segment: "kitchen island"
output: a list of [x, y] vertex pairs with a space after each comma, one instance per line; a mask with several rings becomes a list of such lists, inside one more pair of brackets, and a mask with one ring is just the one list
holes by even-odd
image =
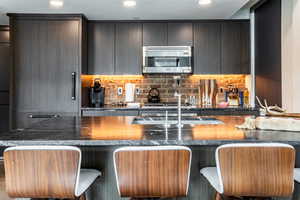
[[146, 145], [176, 145], [199, 146], [216, 146], [233, 142], [283, 142], [296, 146], [300, 145], [300, 133], [296, 132], [278, 131], [250, 130], [244, 130], [236, 128], [236, 125], [242, 124], [246, 116], [208, 116], [224, 122], [222, 124], [208, 125], [189, 125], [185, 124], [181, 129], [174, 124], [167, 127], [163, 125], [151, 125], [133, 124], [134, 116], [119, 116], [117, 117], [66, 117], [50, 119], [39, 122], [29, 128], [21, 130], [17, 130], [6, 133], [0, 134], [0, 146], [4, 147], [8, 146], [23, 145], [65, 145], [88, 146], [103, 146]]
[[[0, 146], [4, 149], [9, 146], [24, 145], [70, 145], [79, 146], [82, 150], [83, 154], [82, 159], [82, 166], [88, 168], [94, 168], [102, 171], [103, 176], [97, 180], [96, 184], [87, 192], [91, 200], [101, 199], [110, 200], [117, 200], [121, 199], [118, 195], [115, 178], [113, 164], [113, 151], [120, 146], [180, 145], [189, 146], [192, 150], [192, 159], [190, 185], [188, 197], [180, 199], [200, 200], [213, 199], [215, 195], [215, 191], [209, 184], [205, 178], [201, 176], [199, 170], [204, 167], [215, 165], [215, 148], [221, 144], [247, 142], [281, 142], [293, 145], [299, 153], [300, 147], [300, 133], [293, 132], [273, 131], [251, 130], [245, 130], [237, 129], [235, 126], [244, 122], [245, 116], [209, 116], [217, 119], [223, 122], [222, 124], [212, 125], [184, 125], [181, 129], [174, 125], [167, 127], [163, 125], [150, 125], [132, 124], [135, 117], [130, 117], [67, 117], [51, 119], [40, 122], [27, 129], [8, 132], [0, 135]], [[295, 192], [293, 199], [299, 199], [300, 188], [296, 183]], [[296, 166], [300, 166], [299, 156], [297, 156]]]

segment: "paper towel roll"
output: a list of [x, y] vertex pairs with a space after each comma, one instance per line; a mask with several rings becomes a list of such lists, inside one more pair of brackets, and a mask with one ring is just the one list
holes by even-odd
[[135, 84], [130, 83], [126, 83], [125, 86], [125, 102], [134, 102], [135, 92]]

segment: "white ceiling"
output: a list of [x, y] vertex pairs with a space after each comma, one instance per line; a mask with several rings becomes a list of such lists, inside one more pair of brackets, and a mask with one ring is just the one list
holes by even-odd
[[96, 20], [121, 20], [139, 19], [143, 20], [152, 19], [156, 20], [157, 19], [228, 19], [247, 3], [250, 0], [211, 0], [214, 2], [207, 6], [202, 6], [198, 5], [198, 0], [136, 0], [137, 4], [136, 8], [127, 8], [123, 7], [122, 2], [124, 0], [64, 0], [64, 7], [60, 9], [49, 8], [49, 0], [0, 0], [0, 24], [8, 24], [8, 19], [5, 14], [9, 12], [14, 13], [84, 13], [89, 19]]

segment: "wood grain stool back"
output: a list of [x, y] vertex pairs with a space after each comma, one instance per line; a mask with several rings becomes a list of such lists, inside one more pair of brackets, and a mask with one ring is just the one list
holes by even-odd
[[81, 161], [81, 150], [75, 147], [59, 146], [27, 146], [25, 147], [14, 147], [6, 149], [4, 153], [5, 176], [6, 190], [9, 196], [15, 198], [75, 198], [75, 188], [78, 182], [78, 179]]
[[225, 195], [236, 196], [274, 197], [279, 196], [290, 196], [294, 190], [293, 173], [295, 162], [295, 151], [293, 147], [289, 145], [283, 144], [267, 143], [269, 144], [240, 144], [224, 145], [219, 147], [216, 152], [216, 156], [218, 173], [223, 190]]
[[114, 152], [114, 164], [119, 193], [121, 197], [147, 198], [160, 197], [171, 197], [186, 196], [188, 191], [191, 156], [191, 151], [188, 147], [174, 146], [159, 146], [155, 147], [126, 147], [118, 149]]

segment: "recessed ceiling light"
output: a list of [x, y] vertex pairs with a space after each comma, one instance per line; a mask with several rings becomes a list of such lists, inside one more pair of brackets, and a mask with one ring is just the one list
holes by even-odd
[[63, 0], [50, 0], [50, 6], [55, 8], [59, 8], [63, 6], [64, 3]]
[[125, 0], [123, 3], [124, 6], [127, 7], [132, 7], [136, 6], [136, 1], [132, 0]]
[[212, 3], [212, 1], [210, 0], [199, 0], [198, 3], [200, 5], [207, 5]]

